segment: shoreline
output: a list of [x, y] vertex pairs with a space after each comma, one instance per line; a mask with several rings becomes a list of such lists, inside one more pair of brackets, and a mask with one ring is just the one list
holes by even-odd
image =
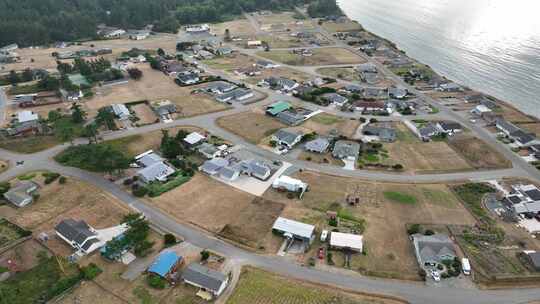
[[359, 24], [361, 28], [361, 30], [387, 43], [392, 47], [414, 61], [415, 61], [428, 67], [435, 73], [441, 77], [455, 83], [476, 93], [481, 94], [491, 99], [497, 103], [503, 104], [503, 105], [516, 111], [526, 116], [535, 122], [540, 122], [540, 116], [538, 117], [531, 114], [527, 114], [525, 110], [520, 108], [512, 103], [494, 95], [482, 92], [482, 91], [468, 85], [464, 85], [464, 84], [451, 78], [437, 70], [430, 65], [424, 63], [420, 59], [410, 56], [405, 50], [401, 49], [397, 43], [379, 35], [369, 30], [358, 20], [353, 18], [342, 10], [343, 14], [350, 20]]

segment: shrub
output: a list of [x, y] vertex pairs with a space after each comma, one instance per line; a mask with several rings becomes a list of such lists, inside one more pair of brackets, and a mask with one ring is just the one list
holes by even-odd
[[210, 255], [210, 253], [206, 250], [202, 250], [200, 253], [201, 257], [201, 261], [205, 261], [208, 260], [208, 259]]
[[59, 179], [59, 184], [65, 184], [67, 182], [67, 178], [63, 176], [62, 175]]
[[337, 227], [338, 225], [337, 219], [336, 218], [332, 218], [330, 219], [329, 220], [329, 226]]
[[403, 170], [404, 166], [400, 164], [396, 164], [391, 167], [395, 170]]
[[143, 197], [148, 193], [148, 189], [145, 187], [136, 187], [133, 191], [133, 195], [137, 197]]
[[177, 242], [176, 237], [172, 234], [168, 233], [164, 235], [164, 241], [165, 245], [173, 245]]
[[416, 234], [421, 232], [422, 228], [420, 224], [412, 224], [407, 230], [407, 232], [409, 235]]
[[327, 252], [327, 257], [326, 255], [327, 261], [327, 263], [330, 265], [334, 265], [333, 256], [331, 252]]
[[8, 190], [9, 192], [10, 187], [11, 187], [9, 182], [1, 182], [0, 185], [0, 195], [6, 193]]
[[432, 230], [429, 229], [425, 231], [424, 234], [424, 235], [428, 236], [433, 235], [436, 233]]
[[45, 181], [44, 182], [45, 184], [49, 184], [53, 182], [60, 177], [60, 174], [51, 172], [46, 172], [48, 173], [43, 173], [42, 176], [45, 177]]
[[90, 264], [86, 266], [81, 268], [81, 271], [84, 279], [87, 280], [92, 280], [99, 275], [103, 271], [94, 263], [90, 263]]
[[159, 289], [163, 289], [166, 287], [167, 283], [164, 279], [156, 275], [152, 274], [151, 274], [147, 276], [147, 282], [152, 288]]

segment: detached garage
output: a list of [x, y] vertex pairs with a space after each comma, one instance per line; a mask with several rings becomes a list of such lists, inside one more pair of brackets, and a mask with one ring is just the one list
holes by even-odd
[[304, 243], [311, 244], [314, 239], [314, 234], [315, 226], [284, 218], [282, 217], [278, 217], [275, 222], [272, 228], [274, 232], [278, 233], [282, 235], [287, 238], [302, 240]]
[[363, 251], [363, 235], [358, 235], [345, 233], [335, 232], [331, 232], [330, 237], [330, 247], [337, 249], [347, 249], [355, 251], [359, 253]]

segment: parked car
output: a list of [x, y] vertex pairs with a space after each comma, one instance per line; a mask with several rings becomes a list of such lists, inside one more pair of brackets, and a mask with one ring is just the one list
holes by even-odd
[[469, 260], [470, 259], [464, 258], [462, 260], [462, 270], [465, 276], [466, 275], [470, 275], [471, 273], [471, 266]]
[[434, 281], [439, 282], [441, 280], [441, 276], [440, 276], [439, 272], [435, 271], [433, 271], [432, 270], [431, 275], [434, 280]]
[[323, 230], [320, 237], [320, 241], [322, 242], [326, 242], [328, 235], [328, 230]]

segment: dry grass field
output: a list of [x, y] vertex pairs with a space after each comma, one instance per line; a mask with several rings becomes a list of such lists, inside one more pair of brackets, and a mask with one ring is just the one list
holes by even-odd
[[[446, 186], [442, 184], [406, 184], [384, 183], [324, 175], [312, 172], [304, 171], [293, 175], [310, 185], [310, 191], [306, 192], [302, 200], [289, 200], [283, 194], [273, 190], [266, 191], [264, 197], [270, 200], [287, 202], [290, 206], [298, 204], [309, 210], [317, 211], [319, 215], [315, 214], [312, 222], [318, 224], [318, 230], [323, 229], [320, 224], [325, 212], [329, 210], [341, 210], [357, 218], [365, 219], [367, 223], [364, 235], [364, 243], [368, 255], [355, 255], [350, 268], [370, 275], [418, 280], [418, 266], [406, 230], [406, 225], [415, 223], [445, 225], [443, 224], [462, 225], [473, 225], [475, 220]], [[360, 202], [357, 207], [350, 207], [345, 204], [346, 195], [359, 193]]]
[[265, 138], [275, 133], [279, 129], [287, 127], [277, 120], [270, 117], [264, 114], [249, 111], [228, 116], [222, 117], [217, 120], [217, 124], [221, 127], [237, 135], [242, 137], [248, 141], [255, 144], [260, 143]]
[[127, 84], [104, 88], [98, 88], [95, 96], [85, 102], [85, 106], [90, 116], [95, 115], [100, 108], [116, 103], [126, 103], [144, 100], [152, 101], [166, 99], [173, 101], [178, 107], [180, 111], [179, 116], [185, 117], [198, 115], [227, 109], [226, 105], [215, 101], [208, 96], [204, 95], [194, 95], [190, 93], [194, 88], [186, 87], [181, 87], [176, 84], [173, 79], [158, 71], [152, 69], [146, 64], [137, 66], [143, 73], [142, 79], [138, 81], [130, 80]]
[[150, 124], [154, 123], [159, 119], [155, 113], [150, 107], [150, 106], [144, 103], [143, 103], [132, 106], [131, 109], [139, 119], [136, 124], [143, 125]]
[[302, 160], [309, 161], [320, 164], [329, 164], [335, 166], [342, 167], [345, 165], [343, 161], [335, 158], [332, 156], [330, 152], [325, 153], [323, 154], [310, 152], [306, 151], [303, 151], [299, 154], [298, 159]]
[[228, 29], [231, 37], [240, 37], [245, 38], [243, 37], [254, 35], [256, 32], [250, 22], [246, 19], [236, 19], [236, 20], [214, 24], [210, 24], [211, 32], [215, 34], [220, 36], [224, 35], [226, 29]]
[[363, 58], [345, 49], [331, 47], [329, 48], [324, 48], [312, 49], [314, 55], [310, 56], [305, 56], [294, 54], [290, 51], [286, 50], [276, 50], [268, 52], [257, 52], [258, 55], [274, 61], [281, 62], [289, 65], [298, 66], [318, 66], [340, 64], [358, 64], [366, 62]]
[[318, 73], [332, 78], [336, 78], [348, 81], [360, 81], [359, 73], [355, 72], [355, 70], [352, 66], [350, 67], [338, 67], [320, 68], [315, 71]]
[[534, 122], [532, 123], [525, 123], [515, 124], [519, 127], [525, 130], [526, 131], [534, 133], [538, 138], [540, 135], [540, 123], [538, 122]]
[[234, 53], [230, 55], [219, 57], [210, 60], [206, 60], [203, 62], [212, 68], [225, 71], [233, 77], [238, 79], [242, 79], [251, 84], [256, 84], [262, 80], [271, 76], [278, 77], [283, 77], [295, 80], [299, 82], [306, 81], [312, 78], [312, 76], [308, 74], [292, 69], [285, 67], [281, 67], [261, 70], [261, 74], [247, 78], [241, 77], [234, 73], [235, 70], [241, 68], [245, 68], [253, 66], [258, 60], [254, 57], [240, 53]]
[[21, 58], [21, 62], [10, 64], [6, 64], [6, 71], [15, 70], [22, 70], [26, 68], [38, 68], [52, 70], [56, 70], [56, 59], [50, 55], [54, 52], [76, 51], [86, 49], [112, 48], [114, 54], [103, 57], [111, 59], [119, 55], [123, 52], [135, 47], [142, 49], [154, 49], [161, 48], [169, 52], [174, 52], [176, 44], [176, 36], [168, 34], [153, 35], [146, 39], [137, 41], [125, 39], [105, 40], [84, 42], [82, 45], [74, 45], [63, 49], [55, 48], [26, 48], [15, 50]]
[[280, 276], [266, 271], [251, 267], [243, 267], [239, 281], [235, 290], [227, 302], [227, 304], [283, 304], [287, 303], [306, 304], [338, 303], [343, 304], [390, 304], [405, 303], [396, 299], [385, 298], [374, 295], [368, 295], [345, 292], [337, 289]]
[[329, 135], [331, 131], [336, 131], [340, 134], [348, 137], [352, 137], [354, 135], [360, 124], [360, 120], [353, 120], [340, 117], [330, 114], [326, 113], [322, 113], [313, 117], [301, 125], [304, 127], [310, 129], [316, 132], [321, 135]]
[[511, 167], [511, 162], [508, 160], [501, 154], [492, 148], [486, 143], [475, 137], [467, 135], [459, 135], [449, 139], [449, 146], [457, 152], [475, 169], [494, 169], [507, 168]]
[[322, 24], [322, 28], [331, 33], [338, 32], [356, 31], [360, 31], [363, 27], [357, 22], [353, 21], [341, 22], [337, 22], [327, 21]]
[[272, 13], [263, 15], [259, 14], [254, 14], [254, 16], [260, 26], [261, 30], [270, 32], [277, 31], [287, 31], [288, 28], [291, 31], [307, 29], [311, 29], [314, 28], [314, 24], [312, 20], [304, 19], [306, 20], [298, 20], [293, 17], [295, 13], [291, 12], [284, 12], [280, 13]]
[[231, 240], [255, 249], [267, 247], [266, 243], [271, 232], [271, 226], [283, 208], [282, 204], [264, 200], [221, 183], [202, 174], [196, 174], [190, 181], [158, 197], [147, 199], [151, 204], [156, 206], [180, 221], [187, 222], [227, 238]]
[[60, 141], [54, 136], [28, 136], [30, 137], [17, 138], [19, 139], [0, 140], [0, 148], [19, 153], [34, 153], [48, 149], [60, 144]]

